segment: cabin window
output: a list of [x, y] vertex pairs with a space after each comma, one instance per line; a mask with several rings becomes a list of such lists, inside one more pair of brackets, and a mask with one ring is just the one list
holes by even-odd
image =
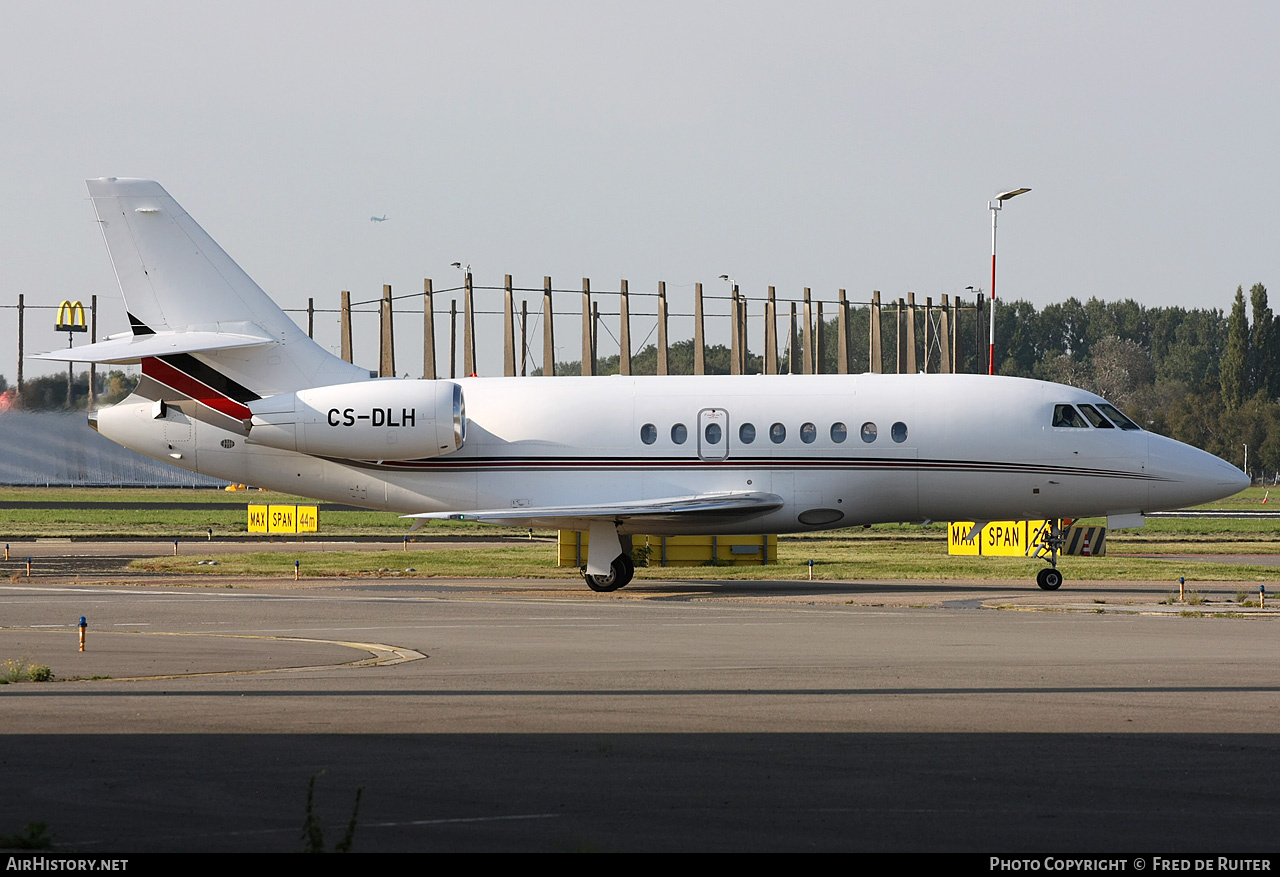
[[877, 425], [873, 422], [865, 422], [861, 427], [860, 433], [862, 440], [866, 443], [873, 443], [877, 437]]
[[901, 443], [906, 440], [908, 433], [907, 426], [902, 422], [895, 422], [891, 429], [891, 436], [894, 442]]
[[655, 443], [657, 438], [657, 431], [655, 425], [651, 423], [646, 423], [641, 427], [640, 435], [642, 442], [647, 445], [651, 445]]
[[671, 430], [671, 437], [673, 442], [678, 445], [685, 443], [688, 437], [687, 427], [681, 423], [676, 423]]
[[744, 423], [740, 426], [739, 433], [740, 441], [744, 444], [751, 444], [754, 440], [756, 436], [756, 431], [754, 425], [750, 423]]
[[1122, 413], [1112, 405], [1105, 403], [1099, 403], [1097, 407], [1118, 426], [1124, 430], [1141, 430], [1140, 426]]
[[817, 432], [815, 424], [806, 421], [800, 428], [800, 437], [802, 441], [807, 444], [815, 442]]
[[707, 444], [712, 445], [718, 444], [721, 440], [722, 436], [722, 430], [719, 424], [715, 423], [709, 423], [705, 428], [704, 433], [704, 437]]
[[1054, 428], [1088, 428], [1088, 424], [1073, 406], [1066, 404], [1059, 404], [1055, 406], [1052, 424]]
[[779, 444], [786, 440], [786, 427], [780, 423], [775, 423], [771, 425], [769, 432], [770, 439], [774, 444]]
[[1080, 404], [1079, 408], [1094, 427], [1099, 428], [1114, 428], [1113, 424], [1100, 414], [1092, 405], [1084, 404]]
[[845, 424], [841, 422], [837, 422], [832, 424], [830, 431], [831, 440], [835, 443], [843, 443], [847, 437], [847, 428]]

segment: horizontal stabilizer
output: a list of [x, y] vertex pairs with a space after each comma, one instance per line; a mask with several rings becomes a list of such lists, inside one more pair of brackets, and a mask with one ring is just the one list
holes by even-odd
[[83, 346], [53, 351], [36, 355], [30, 358], [54, 361], [118, 364], [139, 363], [142, 358], [252, 347], [276, 343], [276, 340], [263, 334], [248, 334], [212, 331], [187, 331], [171, 332], [166, 331], [152, 334], [120, 336]]
[[678, 517], [705, 520], [720, 518], [729, 519], [751, 517], [779, 509], [784, 503], [781, 496], [763, 492], [741, 491], [679, 496], [629, 502], [547, 507], [519, 507], [456, 512], [423, 513], [405, 516], [415, 518], [468, 521], [566, 529], [584, 529], [594, 520], [606, 519], [619, 522], [632, 518]]

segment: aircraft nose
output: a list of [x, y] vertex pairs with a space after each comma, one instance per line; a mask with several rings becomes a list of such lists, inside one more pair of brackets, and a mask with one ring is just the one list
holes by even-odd
[[1151, 511], [1183, 508], [1229, 497], [1249, 486], [1251, 480], [1240, 469], [1209, 453], [1165, 437], [1152, 436], [1149, 454], [1151, 475], [1155, 478], [1151, 487]]

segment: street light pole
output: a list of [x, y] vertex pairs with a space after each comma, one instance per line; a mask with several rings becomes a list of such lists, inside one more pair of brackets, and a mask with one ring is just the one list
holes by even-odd
[[990, 298], [989, 369], [989, 374], [994, 376], [994, 342], [995, 320], [996, 284], [996, 254], [997, 214], [1002, 208], [1003, 202], [1024, 193], [1029, 192], [1030, 188], [1021, 188], [997, 194], [994, 201], [988, 201], [988, 207], [991, 212], [992, 224], [991, 240], [992, 244]]

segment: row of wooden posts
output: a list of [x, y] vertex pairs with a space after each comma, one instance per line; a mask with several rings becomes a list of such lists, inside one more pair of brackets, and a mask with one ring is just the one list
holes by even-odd
[[[896, 363], [898, 373], [934, 372], [953, 373], [964, 360], [958, 322], [962, 311], [978, 311], [974, 329], [981, 335], [983, 302], [980, 291], [972, 305], [943, 293], [937, 306], [929, 296], [918, 306], [914, 293], [885, 304], [879, 291], [873, 291], [870, 302], [867, 372], [883, 372], [882, 317], [885, 310], [896, 313]], [[513, 285], [511, 275], [506, 275], [503, 287], [475, 287], [468, 271], [463, 288], [463, 375], [477, 375], [475, 315], [476, 289], [503, 291], [504, 376], [524, 375], [529, 356], [527, 300], [519, 304], [520, 357], [517, 365], [515, 292]], [[801, 359], [792, 373], [818, 374], [824, 369], [821, 352], [827, 348], [824, 302], [813, 300], [808, 286], [803, 292], [801, 328], [797, 323], [797, 301], [790, 301], [790, 351], [800, 351]], [[748, 300], [734, 283], [730, 303], [730, 374], [746, 374], [750, 358], [747, 344]], [[599, 311], [588, 277], [582, 280], [581, 375], [597, 375]], [[377, 300], [379, 320], [379, 376], [396, 376], [392, 286], [384, 284], [381, 298]], [[460, 290], [433, 291], [432, 279], [423, 280], [423, 378], [445, 377], [437, 370], [434, 295]], [[853, 361], [848, 320], [851, 307], [862, 304], [849, 301], [843, 288], [835, 305], [838, 374], [862, 371]], [[545, 277], [542, 291], [542, 374], [556, 375], [553, 294], [551, 277]], [[632, 374], [631, 294], [624, 279], [616, 293], [619, 303], [619, 374]], [[770, 285], [764, 304], [764, 374], [779, 374], [776, 292]], [[694, 293], [693, 374], [707, 373], [703, 284], [697, 282]], [[657, 283], [657, 375], [668, 375], [669, 313], [665, 282]], [[352, 303], [349, 290], [340, 292], [340, 356], [349, 363], [353, 361], [351, 317], [354, 308], [374, 301]], [[456, 377], [457, 298], [449, 302], [451, 377]], [[924, 316], [924, 362], [917, 362], [916, 328], [919, 314]], [[308, 299], [308, 335], [314, 333], [314, 299]]]
[[[943, 293], [937, 306], [930, 296], [919, 306], [913, 293], [883, 305], [879, 290], [865, 304], [870, 308], [867, 371], [883, 371], [882, 312], [896, 313], [896, 366], [899, 373], [954, 372], [964, 360], [958, 322], [961, 312], [978, 310], [975, 329], [980, 337], [983, 328], [981, 293], [972, 305]], [[790, 351], [802, 354], [793, 372], [816, 374], [823, 370], [821, 351], [828, 349], [823, 301], [813, 301], [809, 287], [804, 288], [801, 326], [798, 330], [797, 301], [790, 301]], [[503, 321], [504, 375], [524, 374], [529, 355], [527, 300], [519, 305], [520, 355], [517, 366], [515, 291], [512, 279], [506, 274], [503, 287], [479, 287], [504, 292]], [[730, 373], [746, 373], [750, 359], [747, 342], [748, 300], [734, 283], [730, 303]], [[596, 375], [600, 314], [587, 277], [582, 280], [582, 376]], [[379, 318], [379, 376], [396, 376], [392, 288], [387, 284], [377, 302]], [[439, 378], [436, 361], [434, 294], [460, 291], [456, 289], [434, 293], [432, 279], [423, 281], [423, 378]], [[469, 271], [463, 287], [463, 375], [477, 374], [474, 285]], [[837, 373], [862, 371], [853, 361], [848, 320], [850, 308], [864, 304], [849, 301], [841, 288], [836, 309]], [[553, 290], [550, 277], [544, 277], [542, 296], [542, 374], [556, 375], [552, 294], [567, 290]], [[764, 374], [778, 374], [780, 364], [777, 333], [778, 301], [771, 285], [764, 303]], [[616, 293], [619, 301], [619, 372], [624, 375], [632, 374], [631, 296], [625, 279]], [[665, 282], [657, 283], [657, 375], [668, 375], [669, 313]], [[706, 353], [703, 285], [697, 282], [694, 293], [693, 374], [706, 374]], [[373, 301], [352, 303], [349, 290], [340, 292], [340, 356], [349, 363], [353, 361], [351, 316], [354, 308]], [[57, 306], [31, 305], [19, 293], [16, 307], [18, 335], [17, 390], [21, 396], [23, 379], [25, 309], [55, 310]], [[450, 377], [454, 377], [458, 314], [456, 298], [449, 303], [450, 337]], [[917, 362], [916, 326], [921, 313], [924, 318], [924, 362]], [[97, 338], [97, 295], [90, 302], [89, 341]], [[308, 335], [314, 337], [315, 299], [310, 298], [306, 309]], [[90, 363], [90, 406], [94, 400], [93, 367]], [[975, 351], [982, 347], [982, 337], [975, 338]]]

